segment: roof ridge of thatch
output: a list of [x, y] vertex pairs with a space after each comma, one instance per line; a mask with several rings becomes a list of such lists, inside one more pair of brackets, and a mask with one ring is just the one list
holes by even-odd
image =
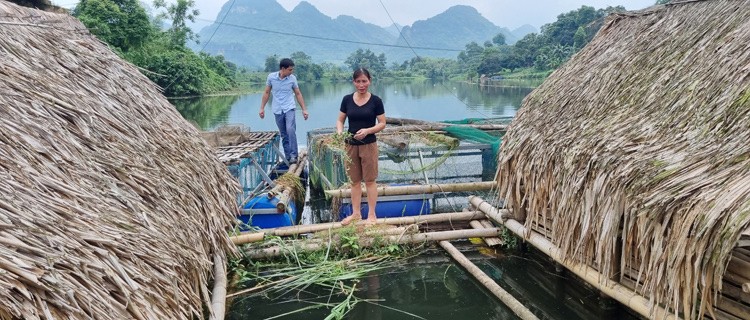
[[212, 254], [236, 251], [226, 232], [234, 222], [238, 186], [194, 128], [185, 121], [154, 85], [132, 65], [122, 60], [104, 44], [88, 33], [79, 21], [68, 15], [43, 12], [0, 1], [0, 125], [0, 224], [0, 318], [54, 319], [194, 319], [203, 317], [211, 290], [207, 286], [212, 274]]
[[537, 224], [550, 225], [552, 237], [569, 258], [596, 265], [605, 274], [622, 273], [629, 270], [612, 270], [614, 256], [621, 251], [622, 266], [635, 266], [639, 292], [678, 311], [688, 318], [711, 309], [733, 249], [742, 232], [750, 226], [750, 113], [750, 49], [750, 1], [711, 0], [683, 2], [648, 10], [643, 14], [613, 16], [592, 41], [527, 97], [503, 140], [498, 170], [499, 194], [520, 218], [526, 217], [528, 228]]

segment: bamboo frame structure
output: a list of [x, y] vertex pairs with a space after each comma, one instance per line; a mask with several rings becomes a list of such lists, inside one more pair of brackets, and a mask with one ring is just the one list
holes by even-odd
[[[494, 227], [489, 221], [485, 220], [477, 221], [478, 220], [474, 220], [470, 221], [470, 226], [475, 229], [491, 228]], [[502, 245], [504, 243], [499, 238], [495, 237], [488, 237], [483, 239], [486, 245], [491, 247], [494, 246]]]
[[227, 266], [225, 257], [221, 254], [215, 253], [213, 258], [214, 268], [214, 283], [211, 300], [211, 313], [209, 319], [212, 320], [222, 320], [225, 316], [227, 291]]
[[[377, 188], [378, 196], [405, 195], [445, 192], [483, 191], [494, 189], [496, 186], [496, 181], [484, 181], [480, 182], [457, 183], [447, 184], [434, 184], [418, 185], [396, 186], [378, 186]], [[325, 190], [325, 193], [330, 196], [337, 197], [347, 198], [351, 196], [351, 188], [343, 188], [345, 189]], [[366, 189], [362, 186], [363, 197], [366, 196]]]
[[[261, 231], [255, 231], [243, 232], [238, 235], [232, 236], [229, 238], [235, 245], [239, 245], [263, 240], [266, 235], [271, 236], [288, 236], [327, 230], [331, 230], [344, 227], [340, 222], [334, 222], [321, 224], [292, 226], [269, 229], [265, 229]], [[468, 221], [478, 219], [485, 219], [485, 215], [480, 212], [453, 212], [449, 213], [444, 213], [416, 216], [389, 218], [378, 218], [376, 224], [383, 224], [398, 225], [405, 224], [417, 224], [460, 221]], [[355, 224], [365, 224], [368, 222], [360, 221]]]
[[493, 279], [488, 276], [480, 269], [470, 261], [457, 249], [448, 241], [440, 241], [439, 245], [443, 248], [462, 266], [478, 281], [522, 319], [527, 320], [539, 319], [532, 312], [510, 294], [497, 284]]
[[[415, 234], [383, 236], [380, 243], [406, 244], [411, 243], [421, 243], [431, 241], [454, 240], [459, 239], [497, 236], [501, 230], [497, 228], [457, 230], [419, 233]], [[268, 248], [254, 249], [256, 248], [249, 248], [245, 250], [245, 254], [252, 259], [258, 259], [275, 257], [287, 253], [294, 253], [320, 250], [333, 244], [327, 242], [323, 243], [305, 242], [289, 246], [276, 246]], [[362, 247], [370, 247], [373, 243], [373, 237], [361, 238], [359, 245]]]
[[654, 304], [646, 298], [618, 283], [609, 279], [596, 270], [582, 263], [573, 262], [565, 257], [561, 249], [556, 246], [545, 237], [536, 232], [529, 230], [516, 220], [502, 218], [508, 215], [507, 210], [500, 210], [476, 196], [469, 196], [469, 203], [486, 214], [492, 220], [502, 225], [571, 271], [585, 281], [609, 296], [643, 316], [650, 319], [680, 319], [674, 314], [669, 312], [662, 307]]
[[[292, 194], [294, 191], [294, 186], [285, 186], [281, 188], [281, 192], [278, 198], [279, 200], [276, 207], [279, 212], [285, 212], [289, 202], [292, 198]], [[304, 168], [304, 165], [298, 165], [305, 162], [307, 158], [307, 152], [302, 152], [299, 157], [299, 162], [291, 166], [295, 168], [292, 172], [296, 177], [300, 177], [301, 174]], [[268, 196], [273, 196], [270, 192]]]
[[408, 128], [409, 130], [432, 131], [439, 131], [449, 126], [464, 126], [484, 130], [491, 130], [504, 131], [508, 129], [508, 125], [500, 124], [453, 124], [420, 120], [412, 119], [387, 117], [385, 122], [391, 125], [397, 125], [401, 127], [390, 127], [391, 131], [386, 132], [398, 132], [403, 131], [399, 128]]

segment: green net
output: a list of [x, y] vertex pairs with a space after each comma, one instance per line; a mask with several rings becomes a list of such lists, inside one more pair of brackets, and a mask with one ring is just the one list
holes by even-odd
[[482, 130], [476, 128], [465, 126], [449, 126], [443, 129], [452, 136], [462, 140], [472, 141], [478, 143], [489, 144], [492, 148], [493, 156], [496, 157], [499, 151], [500, 144], [502, 139], [502, 135], [495, 136], [488, 133]]
[[510, 124], [513, 118], [514, 117], [507, 117], [485, 118], [467, 118], [459, 120], [452, 120], [442, 121], [443, 123], [454, 124]]
[[[449, 183], [491, 178], [494, 174], [496, 158], [501, 136], [486, 133], [481, 130], [463, 126], [451, 126], [447, 130], [431, 131], [418, 130], [383, 134], [378, 134], [378, 146], [380, 155], [378, 183], [394, 184]], [[343, 149], [332, 137], [332, 129], [321, 129], [308, 133], [308, 141], [310, 160], [310, 181], [313, 188], [336, 189], [349, 182], [344, 166], [348, 160]]]
[[[430, 130], [411, 129], [402, 131], [392, 130], [378, 134], [379, 166], [377, 181], [378, 185], [406, 185], [458, 183], [493, 180], [496, 172], [498, 151], [503, 130], [484, 131], [464, 125], [455, 125], [442, 130], [442, 126], [424, 126]], [[308, 131], [309, 178], [311, 190], [321, 198], [326, 196], [317, 191], [344, 188], [351, 184], [344, 168], [348, 160], [343, 146], [336, 140], [333, 127]], [[466, 193], [441, 193], [430, 201], [435, 212], [461, 211], [458, 203], [465, 202]]]

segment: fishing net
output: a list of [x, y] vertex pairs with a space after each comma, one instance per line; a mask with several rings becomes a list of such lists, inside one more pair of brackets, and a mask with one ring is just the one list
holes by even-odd
[[[502, 133], [489, 133], [478, 129], [457, 125], [438, 130], [416, 130], [408, 131], [386, 130], [378, 134], [379, 162], [379, 174], [377, 179], [378, 185], [402, 185], [460, 183], [493, 180], [496, 169], [496, 160]], [[331, 138], [336, 129], [326, 128], [308, 132], [308, 150], [310, 157], [310, 184], [312, 189], [325, 190], [338, 189], [351, 184], [344, 168], [347, 160], [343, 142]], [[460, 209], [450, 204], [451, 211]], [[465, 199], [461, 197], [459, 203], [464, 203]]]

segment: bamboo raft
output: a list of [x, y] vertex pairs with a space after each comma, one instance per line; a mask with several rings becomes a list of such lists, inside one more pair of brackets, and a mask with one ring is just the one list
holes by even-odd
[[[479, 282], [485, 284], [490, 292], [506, 304], [522, 319], [535, 319], [536, 317], [521, 306], [516, 305], [515, 300], [480, 272], [464, 257], [451, 248], [450, 241], [475, 237], [482, 238], [487, 245], [499, 245], [497, 237], [500, 233], [498, 226], [503, 226], [570, 271], [583, 281], [593, 286], [609, 297], [618, 301], [643, 317], [655, 319], [680, 319], [672, 311], [660, 306], [654, 306], [649, 297], [638, 294], [634, 289], [635, 283], [613, 278], [586, 264], [572, 261], [564, 258], [561, 250], [551, 243], [546, 229], [538, 226], [528, 229], [519, 222], [513, 219], [508, 211], [494, 207], [480, 198], [472, 196], [469, 200], [472, 210], [461, 212], [441, 213], [421, 216], [377, 219], [376, 227], [369, 226], [374, 230], [366, 231], [371, 235], [380, 235], [384, 241], [391, 243], [408, 243], [435, 242], [445, 249], [454, 259], [476, 277]], [[747, 291], [750, 268], [750, 248], [744, 246], [734, 249], [733, 257], [724, 279], [724, 288], [714, 311], [715, 319], [748, 319], [750, 296]], [[287, 227], [244, 233], [230, 238], [237, 245], [260, 241], [269, 236], [286, 236], [320, 232], [326, 232], [343, 227], [339, 222]], [[297, 245], [282, 247], [278, 246], [249, 250], [245, 253], [257, 259], [267, 258], [291, 251], [297, 252], [309, 250], [317, 250], [329, 245], [321, 241], [309, 241], [301, 240]], [[367, 246], [372, 244], [364, 240], [360, 245]], [[359, 222], [361, 229], [367, 225], [363, 222]]]

